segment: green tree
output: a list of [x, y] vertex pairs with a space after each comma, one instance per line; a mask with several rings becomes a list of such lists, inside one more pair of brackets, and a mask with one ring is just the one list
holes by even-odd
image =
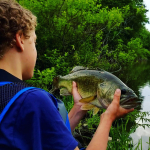
[[[31, 10], [38, 18], [38, 24], [36, 32], [38, 39], [37, 41], [38, 57], [36, 68], [36, 70], [42, 71], [48, 68], [56, 75], [59, 74], [63, 75], [68, 73], [73, 66], [80, 65], [94, 67], [101, 67], [104, 69], [109, 70], [113, 67], [122, 66], [133, 62], [137, 59], [141, 59], [142, 58], [146, 59], [149, 55], [148, 44], [147, 47], [143, 40], [148, 38], [149, 32], [142, 29], [147, 21], [146, 15], [145, 14], [146, 10], [143, 5], [143, 1], [129, 0], [124, 0], [120, 1], [116, 0], [111, 1], [97, 0], [51, 0], [19, 0], [19, 3], [24, 6]], [[147, 36], [144, 36], [145, 31]], [[51, 68], [55, 68], [54, 70]]]

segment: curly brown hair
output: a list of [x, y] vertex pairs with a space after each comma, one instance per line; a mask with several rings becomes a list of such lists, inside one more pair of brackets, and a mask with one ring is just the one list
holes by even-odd
[[5, 53], [7, 48], [11, 48], [15, 45], [16, 41], [16, 40], [15, 36], [18, 31], [22, 31], [23, 35], [27, 38], [29, 38], [28, 34], [30, 30], [35, 30], [36, 24], [37, 26], [36, 16], [33, 15], [32, 12], [24, 8], [20, 5], [14, 0], [0, 0], [0, 59], [2, 58]]

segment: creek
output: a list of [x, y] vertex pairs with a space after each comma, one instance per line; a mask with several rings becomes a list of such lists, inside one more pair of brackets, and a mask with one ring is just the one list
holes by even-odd
[[[113, 73], [117, 76], [127, 85], [132, 89], [133, 89], [138, 96], [141, 100], [141, 104], [139, 108], [138, 109], [142, 112], [150, 112], [150, 62], [141, 62], [143, 63], [133, 64], [135, 65], [130, 65], [124, 68], [120, 71], [116, 73]], [[142, 127], [138, 127], [135, 132], [131, 134], [132, 139], [134, 144], [138, 143], [138, 139], [139, 141], [142, 137], [142, 150], [147, 150], [150, 148], [148, 143], [145, 142], [149, 142], [150, 132], [150, 128], [146, 127], [145, 129]], [[150, 119], [150, 116], [145, 116], [149, 119]], [[141, 121], [140, 121], [140, 123], [146, 123]], [[137, 119], [136, 121], [138, 121]]]

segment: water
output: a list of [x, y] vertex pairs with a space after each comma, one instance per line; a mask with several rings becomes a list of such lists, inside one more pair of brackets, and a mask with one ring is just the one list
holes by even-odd
[[[142, 149], [144, 150], [148, 150], [149, 145], [145, 142], [149, 142], [150, 132], [150, 128], [146, 127], [145, 129], [141, 127], [139, 127], [137, 128], [135, 133], [131, 134], [132, 139], [133, 137], [134, 143], [137, 143], [140, 138], [142, 138]], [[148, 82], [147, 84], [142, 87], [140, 88], [142, 89], [139, 89], [141, 93], [141, 94], [144, 98], [142, 99], [144, 99], [142, 103], [142, 110], [140, 111], [150, 111], [150, 86]], [[150, 116], [147, 116], [148, 119], [150, 119]], [[141, 120], [140, 123], [142, 123]], [[147, 122], [142, 122], [145, 123]]]
[[[150, 113], [150, 62], [146, 62], [138, 64], [131, 66], [129, 66], [125, 68], [120, 72], [117, 72], [116, 75], [125, 83], [131, 88], [135, 91], [135, 92], [140, 98], [142, 102], [140, 107], [139, 108], [140, 111], [145, 111], [143, 112], [149, 111]], [[150, 132], [150, 128], [146, 127], [145, 129], [142, 127], [138, 127], [136, 130], [131, 136], [133, 139], [134, 144], [138, 143], [138, 139], [139, 141], [142, 137], [142, 150], [148, 150], [149, 146], [149, 144], [145, 142], [149, 142]], [[148, 116], [146, 117], [150, 119], [150, 116]], [[136, 121], [138, 121], [137, 119]], [[140, 123], [142, 123], [141, 121]], [[144, 121], [143, 123], [145, 123]]]

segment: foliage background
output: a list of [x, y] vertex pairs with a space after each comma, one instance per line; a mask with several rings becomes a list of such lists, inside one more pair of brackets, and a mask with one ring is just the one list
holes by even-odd
[[[52, 81], [53, 77], [59, 74], [64, 75], [68, 73], [74, 66], [79, 65], [96, 68], [96, 67], [104, 69], [109, 71], [117, 69], [121, 66], [123, 67], [136, 61], [144, 60], [150, 58], [150, 45], [149, 41], [150, 37], [150, 32], [143, 26], [149, 21], [146, 17], [146, 10], [142, 0], [69, 0], [16, 0], [22, 5], [33, 12], [38, 17], [38, 25], [36, 30], [37, 38], [38, 36], [37, 43], [38, 57], [33, 81], [29, 81], [47, 90]], [[50, 77], [46, 75], [50, 73]]]
[[[133, 63], [150, 59], [150, 32], [143, 26], [149, 21], [146, 17], [146, 10], [142, 0], [70, 0], [17, 0], [20, 4], [33, 12], [38, 17], [38, 25], [36, 30], [37, 38], [37, 45], [38, 57], [34, 75], [32, 79], [28, 81], [31, 84], [49, 91], [54, 77], [58, 75], [65, 75], [75, 66], [80, 65], [88, 67], [99, 68], [109, 71], [117, 70], [121, 67], [125, 67]], [[91, 128], [99, 123], [99, 116], [96, 116], [90, 119], [84, 120], [77, 128], [78, 133], [83, 126], [86, 122], [89, 130]], [[124, 126], [121, 131], [127, 137], [123, 137], [123, 142], [119, 144], [117, 142], [117, 150], [118, 146], [123, 149], [122, 145], [124, 145], [128, 139], [129, 133], [124, 130], [127, 126]], [[73, 103], [71, 101], [66, 103], [67, 109], [70, 110]], [[118, 127], [115, 131], [113, 127], [110, 132], [113, 133], [119, 130]], [[113, 141], [108, 148], [114, 147]], [[69, 101], [65, 97], [64, 102]], [[95, 132], [90, 130], [92, 134]], [[90, 111], [88, 115], [90, 116]]]

